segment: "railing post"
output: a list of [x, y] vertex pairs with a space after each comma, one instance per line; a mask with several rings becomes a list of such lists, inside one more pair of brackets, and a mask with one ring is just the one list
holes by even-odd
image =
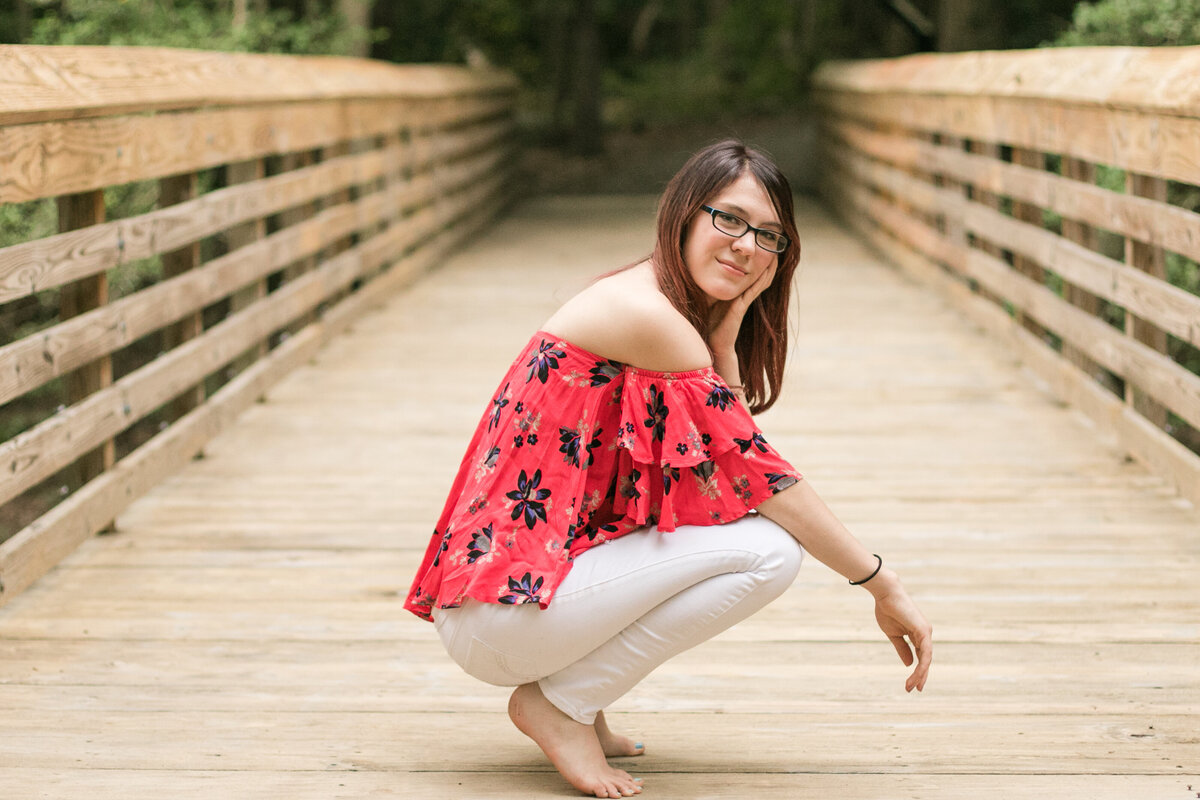
[[[351, 248], [356, 240], [353, 234], [349, 237], [334, 241], [318, 255], [319, 261], [325, 261]], [[324, 148], [320, 152], [320, 162], [324, 162], [359, 151], [352, 150], [350, 141], [342, 141]], [[355, 192], [348, 188], [326, 196], [323, 201], [323, 207], [336, 207], [350, 202], [355, 196]], [[330, 296], [325, 305], [332, 305], [347, 295], [352, 290], [348, 287]], [[316, 313], [318, 316], [322, 309], [318, 308]]]
[[[262, 239], [267, 235], [266, 218], [258, 217], [248, 222], [232, 227], [225, 232], [226, 249], [233, 251]], [[225, 185], [232, 186], [264, 179], [266, 173], [264, 159], [259, 158], [247, 161], [232, 163], [226, 166]], [[267, 280], [263, 278], [230, 295], [230, 315], [234, 314], [250, 306], [267, 295]], [[252, 347], [243, 355], [231, 362], [228, 369], [231, 377], [239, 373], [269, 352], [267, 340], [262, 340]]]
[[[91, 226], [104, 222], [106, 215], [103, 189], [77, 194], [57, 197], [59, 231], [63, 232]], [[64, 285], [60, 291], [60, 318], [64, 320], [108, 304], [108, 283], [106, 274], [100, 274]], [[113, 376], [111, 356], [105, 355], [69, 374], [65, 381], [66, 392], [65, 405], [71, 405], [81, 401], [100, 389], [111, 385]], [[71, 477], [81, 486], [112, 467], [115, 461], [115, 441], [109, 438], [97, 448], [83, 455], [75, 462]]]
[[[961, 214], [953, 214], [947, 208], [941, 215], [941, 229], [946, 239], [964, 252], [969, 245], [968, 236]], [[973, 188], [968, 184], [938, 173], [935, 183], [962, 196], [964, 203], [970, 199]], [[922, 138], [936, 146], [958, 151], [963, 148], [964, 142], [961, 138], [947, 135], [939, 137], [930, 135]]]
[[[1128, 236], [1125, 240], [1125, 259], [1128, 264], [1161, 279], [1166, 279], [1165, 256], [1162, 248], [1146, 244]], [[1163, 330], [1126, 310], [1125, 319], [1125, 330], [1127, 335], [1162, 353], [1167, 353], [1167, 336]], [[1147, 396], [1127, 379], [1125, 385], [1125, 402], [1160, 428], [1165, 428], [1167, 423], [1167, 410], [1165, 406]], [[1167, 200], [1167, 181], [1127, 171], [1126, 176], [1126, 194], [1150, 198], [1165, 204]]]
[[[313, 217], [319, 210], [318, 203], [315, 201], [302, 204], [279, 215], [280, 227], [289, 227], [303, 222]], [[315, 268], [317, 261], [316, 255], [312, 255], [301, 259], [281, 270], [281, 280], [284, 285], [293, 281]], [[316, 161], [313, 151], [304, 151], [284, 155], [282, 159], [282, 171], [292, 171], [312, 165]], [[312, 321], [313, 313], [306, 313], [295, 320], [284, 329], [283, 333], [290, 335], [297, 333]]]
[[[159, 206], [164, 208], [195, 198], [198, 193], [198, 176], [195, 172], [160, 179], [159, 194]], [[162, 350], [168, 351], [197, 336], [203, 331], [203, 310], [198, 310], [162, 330]], [[196, 241], [180, 249], [162, 255], [163, 278], [168, 279], [182, 274], [199, 266], [201, 259], [200, 242]], [[182, 392], [168, 407], [167, 416], [170, 421], [178, 419], [204, 402], [205, 396], [204, 384], [200, 383]]]
[[[1045, 270], [1035, 261], [1018, 254], [1013, 257], [1013, 269], [1039, 285], [1045, 285]], [[1043, 227], [1042, 209], [1034, 205], [1022, 202], [1014, 201], [1012, 205], [1012, 218], [1032, 224], [1039, 228]], [[1013, 147], [1012, 152], [1012, 163], [1041, 170], [1045, 167], [1043, 154], [1035, 150]], [[1026, 314], [1025, 310], [1018, 308], [1016, 312], [1017, 318], [1026, 330], [1044, 341], [1046, 334], [1046, 329], [1034, 319]]]
[[[1062, 236], [1091, 250], [1097, 250], [1097, 238], [1095, 230], [1089, 225], [1065, 217], [1062, 221]], [[1097, 296], [1068, 281], [1064, 286], [1064, 299], [1093, 316], [1100, 316], [1100, 302]], [[1083, 160], [1063, 155], [1061, 162], [1061, 176], [1085, 183], [1094, 184], [1096, 175], [1095, 165]], [[1101, 372], [1101, 367], [1080, 349], [1067, 342], [1063, 342], [1062, 354], [1065, 359], [1093, 377], [1098, 376]]]
[[[971, 141], [969, 151], [973, 154], [985, 156], [997, 161], [1001, 160], [1001, 148], [993, 143], [978, 141]], [[972, 201], [978, 203], [994, 210], [999, 210], [1001, 205], [1000, 197], [995, 194], [972, 187]], [[1003, 248], [994, 242], [984, 240], [975, 242], [974, 246], [999, 259], [1003, 257]], [[1003, 305], [1003, 299], [980, 284], [977, 289], [978, 293], [998, 305]]]

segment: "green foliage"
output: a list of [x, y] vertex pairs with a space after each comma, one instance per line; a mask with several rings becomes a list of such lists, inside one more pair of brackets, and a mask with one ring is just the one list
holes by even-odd
[[[308, 3], [309, 13], [301, 19], [289, 8], [269, 8], [260, 13], [249, 10], [244, 25], [234, 28], [229, 0], [70, 0], [69, 4], [50, 0], [28, 0], [30, 27], [26, 43], [49, 45], [159, 46], [230, 51], [276, 52], [302, 54], [333, 54], [346, 52], [363, 32], [349, 31], [333, 0]], [[57, 232], [57, 210], [53, 198], [29, 203], [0, 205], [0, 248], [49, 236]], [[53, 322], [57, 314], [57, 291], [48, 290], [0, 312], [0, 334], [6, 341], [22, 338]], [[105, 188], [105, 204], [107, 219], [127, 218], [154, 210], [158, 200], [157, 180]], [[156, 257], [120, 266], [108, 273], [111, 299], [133, 292], [161, 279], [161, 259]], [[0, 14], [0, 33], [15, 31], [12, 14]], [[215, 187], [215, 176], [211, 171], [201, 175], [201, 193]]]
[[303, 54], [335, 54], [347, 52], [357, 37], [366, 34], [348, 30], [340, 13], [333, 7], [302, 19], [286, 8], [269, 9], [263, 13], [248, 12], [245, 25], [234, 28], [230, 3], [217, 0], [175, 0], [169, 3], [158, 0], [72, 0], [67, 4], [41, 3], [43, 11], [34, 22], [28, 42], [34, 44], [132, 46], [159, 46], [227, 51], [269, 52]]
[[[687, 39], [683, 32], [672, 28], [669, 14], [659, 30], [653, 51], [664, 54], [649, 61], [629, 54], [609, 74], [609, 97], [620, 98], [610, 105], [617, 125], [660, 127], [681, 122], [724, 120], [748, 115], [775, 114], [793, 110], [802, 104], [810, 72], [819, 59], [830, 54], [830, 39], [813, 39], [817, 50], [804, 51], [805, 26], [798, 4], [784, 0], [767, 0], [757, 4], [729, 3], [701, 29], [694, 47], [670, 47]], [[814, 16], [814, 22], [831, 26], [834, 9], [829, 3], [817, 3], [828, 14]]]
[[530, 3], [519, 0], [466, 0], [457, 4], [457, 8], [451, 16], [447, 30], [447, 49], [458, 61], [473, 51], [484, 53], [490, 61], [502, 64], [528, 82], [537, 82], [542, 68], [538, 31], [546, 15], [545, 9], [529, 9]]
[[1098, 163], [1095, 167], [1095, 183], [1100, 187], [1116, 193], [1125, 193], [1126, 189], [1126, 171], [1122, 169]]
[[795, 100], [802, 90], [808, 65], [803, 61], [796, 45], [800, 34], [800, 21], [798, 4], [784, 0], [770, 0], [766, 2], [751, 4], [738, 3], [727, 5], [706, 31], [705, 46], [712, 69], [717, 69], [727, 85], [729, 102], [746, 106], [752, 110], [775, 111]]
[[55, 232], [57, 224], [57, 211], [55, 203], [51, 198], [27, 203], [0, 204], [0, 248], [44, 237]]
[[1083, 3], [1076, 7], [1071, 26], [1052, 43], [1061, 46], [1098, 45], [1151, 46], [1200, 44], [1200, 0], [1102, 0], [1095, 3]]

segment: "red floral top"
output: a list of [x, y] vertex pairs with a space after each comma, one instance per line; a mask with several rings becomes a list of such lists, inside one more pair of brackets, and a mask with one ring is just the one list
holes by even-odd
[[428, 621], [433, 607], [458, 607], [465, 598], [504, 604], [538, 603], [546, 608], [579, 552], [650, 524], [668, 532], [680, 525], [711, 525], [734, 521], [771, 495], [797, 482], [801, 477], [765, 440], [749, 414], [711, 367], [687, 372], [650, 372], [604, 358], [539, 331], [508, 371], [474, 435], [404, 606]]

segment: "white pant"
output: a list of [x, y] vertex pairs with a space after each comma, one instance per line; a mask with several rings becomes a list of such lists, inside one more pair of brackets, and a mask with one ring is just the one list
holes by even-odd
[[592, 548], [578, 557], [545, 611], [534, 604], [513, 606], [467, 600], [461, 608], [433, 610], [436, 627], [450, 655], [469, 674], [494, 685], [513, 686], [537, 681], [546, 698], [570, 717], [584, 724], [593, 724], [596, 714], [621, 696], [667, 659], [706, 640], [746, 618], [780, 595], [794, 580], [804, 555], [798, 543], [782, 528], [761, 516], [751, 515], [731, 523], [712, 526], [683, 526], [667, 534], [650, 527]]

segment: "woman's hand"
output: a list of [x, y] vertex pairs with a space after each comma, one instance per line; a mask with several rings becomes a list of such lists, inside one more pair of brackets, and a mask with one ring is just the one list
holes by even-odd
[[923, 690], [932, 660], [932, 628], [911, 599], [894, 571], [879, 562], [853, 536], [824, 503], [806, 478], [762, 501], [757, 508], [759, 513], [783, 527], [800, 543], [807, 553], [848, 579], [860, 580], [878, 564], [879, 571], [859, 585], [874, 596], [876, 604], [875, 613], [878, 624], [895, 648], [905, 666], [917, 665], [906, 681], [906, 691]]
[[916, 666], [905, 684], [906, 691], [923, 690], [932, 660], [932, 628], [893, 573], [877, 587], [869, 587], [869, 583], [863, 588], [879, 588], [879, 593], [872, 592], [876, 600], [875, 614], [878, 625], [892, 643], [905, 667], [914, 664], [914, 650]]
[[709, 321], [708, 343], [718, 361], [727, 356], [733, 356], [735, 344], [745, 315], [751, 304], [773, 282], [779, 260], [777, 257], [762, 274], [736, 298], [727, 302], [714, 303]]

